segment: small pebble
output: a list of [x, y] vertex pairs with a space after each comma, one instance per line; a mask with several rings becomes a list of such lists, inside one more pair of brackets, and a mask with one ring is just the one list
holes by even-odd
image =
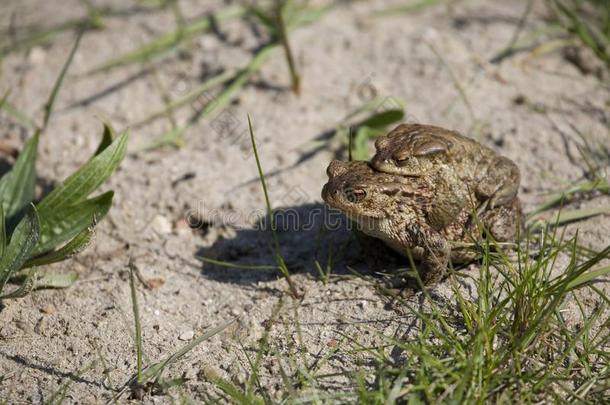
[[161, 215], [156, 215], [153, 219], [151, 225], [153, 230], [159, 235], [166, 235], [172, 233], [172, 225], [170, 221], [165, 217]]
[[48, 315], [52, 315], [56, 313], [57, 312], [55, 307], [51, 304], [48, 304], [46, 305], [40, 309], [41, 312]]
[[192, 330], [188, 330], [179, 335], [179, 338], [177, 339], [184, 341], [188, 341], [194, 338], [194, 331]]
[[28, 56], [31, 63], [35, 65], [43, 65], [46, 59], [46, 52], [43, 48], [39, 47], [33, 47], [30, 52]]
[[150, 289], [156, 289], [160, 287], [165, 283], [165, 279], [161, 277], [154, 277], [156, 278], [151, 278], [145, 281]]

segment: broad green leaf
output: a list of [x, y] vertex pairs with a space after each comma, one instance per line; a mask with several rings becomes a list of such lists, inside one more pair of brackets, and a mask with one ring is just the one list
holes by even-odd
[[383, 111], [372, 115], [359, 124], [359, 126], [365, 126], [376, 129], [382, 129], [390, 125], [400, 121], [404, 118], [404, 110], [400, 109], [391, 109], [389, 110]]
[[93, 158], [73, 174], [65, 180], [63, 184], [54, 190], [43, 199], [37, 206], [40, 216], [43, 220], [68, 206], [73, 205], [82, 201], [102, 184], [112, 173], [118, 166], [126, 154], [128, 135], [124, 133], [102, 152]]
[[12, 273], [20, 269], [30, 255], [37, 243], [39, 239], [40, 232], [38, 215], [35, 208], [32, 205], [24, 217], [16, 227], [6, 248], [4, 254], [0, 259], [0, 292], [1, 292]]
[[370, 132], [368, 127], [359, 127], [354, 137], [353, 142], [353, 160], [368, 160], [368, 141]]
[[79, 277], [78, 273], [74, 272], [62, 273], [58, 273], [44, 272], [36, 279], [34, 285], [34, 289], [55, 288], [67, 288], [73, 285], [77, 281]]
[[5, 248], [6, 250], [7, 241], [6, 228], [4, 211], [2, 207], [2, 204], [0, 204], [0, 259], [4, 256]]
[[35, 168], [39, 135], [37, 134], [27, 143], [10, 172], [0, 179], [0, 201], [6, 217], [9, 221], [12, 216], [18, 213], [30, 203], [31, 203], [34, 197], [36, 174]]
[[110, 191], [96, 197], [83, 201], [73, 205], [63, 205], [52, 211], [44, 211], [44, 217], [39, 210], [41, 223], [40, 224], [40, 241], [34, 250], [32, 254], [37, 255], [45, 253], [74, 238], [89, 227], [93, 222], [97, 222], [106, 215], [111, 206], [113, 196], [114, 192]]
[[90, 225], [78, 234], [66, 244], [57, 250], [41, 256], [29, 260], [22, 266], [25, 268], [50, 264], [65, 260], [79, 253], [88, 247], [94, 235], [94, 228], [97, 221], [90, 221]]

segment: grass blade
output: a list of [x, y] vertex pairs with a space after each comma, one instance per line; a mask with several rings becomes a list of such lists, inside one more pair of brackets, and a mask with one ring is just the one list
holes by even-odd
[[137, 127], [148, 123], [154, 120], [164, 116], [169, 112], [177, 109], [196, 100], [208, 91], [234, 77], [235, 73], [230, 71], [226, 71], [211, 78], [194, 89], [184, 96], [167, 104], [163, 109], [153, 112], [145, 118], [133, 124], [133, 127]]
[[165, 368], [166, 367], [174, 363], [195, 347], [211, 337], [223, 331], [237, 321], [237, 317], [219, 325], [193, 340], [165, 359], [148, 367], [142, 374], [142, 382], [158, 379]]
[[278, 46], [275, 44], [270, 44], [261, 49], [248, 64], [246, 67], [239, 72], [225, 89], [213, 100], [207, 104], [197, 116], [184, 126], [178, 127], [162, 135], [150, 144], [146, 146], [146, 150], [154, 149], [164, 145], [170, 145], [179, 143], [185, 132], [201, 120], [210, 116], [216, 111], [224, 108], [236, 97], [238, 93], [251, 77], [259, 70], [262, 65], [270, 56], [271, 51]]
[[17, 123], [28, 129], [34, 130], [37, 127], [33, 119], [28, 116], [17, 109], [13, 104], [8, 101], [8, 92], [0, 103], [0, 110], [2, 110], [8, 115], [14, 119]]
[[298, 290], [292, 281], [290, 274], [281, 254], [281, 251], [276, 231], [275, 223], [266, 184], [264, 175], [258, 154], [255, 138], [250, 117], [248, 115], [248, 124], [252, 147], [263, 192], [270, 224], [270, 228], [274, 244], [275, 254], [275, 258], [281, 273], [282, 273], [287, 282], [292, 295], [295, 299], [301, 296]]
[[138, 384], [141, 384], [143, 380], [142, 367], [142, 359], [143, 355], [142, 342], [142, 336], [139, 309], [135, 284], [134, 268], [135, 268], [134, 262], [130, 260], [129, 267], [129, 276], [131, 297], [133, 314], [134, 316], [135, 338], [137, 361], [137, 367], [136, 380]]
[[[190, 24], [184, 26], [173, 32], [164, 35], [135, 50], [122, 55], [98, 66], [87, 72], [87, 74], [93, 74], [101, 72], [105, 72], [118, 67], [137, 63], [148, 62], [159, 59], [177, 47], [180, 43], [189, 39], [202, 32], [208, 30], [211, 26], [211, 17], [205, 16]], [[216, 22], [224, 22], [236, 19], [240, 17], [244, 14], [244, 9], [239, 7], [228, 9], [213, 16]]]
[[83, 35], [84, 35], [84, 30], [80, 30], [78, 34], [75, 42], [66, 61], [65, 62], [55, 83], [48, 100], [44, 108], [45, 112], [42, 125], [38, 132], [42, 133], [46, 130], [55, 102], [56, 98], [63, 83], [66, 74], [73, 60]]
[[565, 211], [560, 211], [555, 218], [549, 221], [549, 223], [555, 226], [563, 225], [567, 223], [581, 220], [595, 216], [607, 214], [610, 214], [610, 207], [601, 207], [597, 208], [590, 208], [580, 209]]
[[570, 281], [567, 285], [566, 290], [572, 290], [580, 287], [599, 277], [604, 276], [610, 274], [610, 266], [606, 266], [598, 269], [587, 272], [576, 278]]
[[288, 38], [286, 26], [284, 20], [283, 14], [286, 3], [282, 0], [276, 0], [275, 14], [276, 31], [283, 48], [285, 55], [291, 78], [292, 85], [292, 89], [295, 95], [300, 95], [301, 89], [301, 82], [299, 73], [297, 71], [293, 55]]
[[218, 266], [230, 268], [244, 269], [248, 270], [267, 271], [276, 271], [279, 269], [277, 266], [259, 265], [245, 265], [216, 260], [209, 258], [201, 256], [195, 257], [202, 262], [212, 264]]

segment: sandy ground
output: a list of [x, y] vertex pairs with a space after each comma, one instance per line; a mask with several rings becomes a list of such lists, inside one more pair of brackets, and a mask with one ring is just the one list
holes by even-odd
[[[544, 200], [546, 194], [581, 178], [587, 167], [578, 152], [575, 127], [594, 143], [610, 145], [607, 128], [610, 117], [608, 87], [593, 75], [584, 75], [557, 51], [539, 56], [522, 52], [495, 65], [486, 62], [509, 43], [524, 7], [520, 2], [470, 1], [434, 7], [414, 14], [377, 17], [370, 15], [390, 2], [359, 2], [334, 9], [313, 25], [296, 30], [291, 38], [303, 79], [303, 94], [298, 98], [289, 91], [289, 78], [282, 54], [278, 50], [231, 106], [220, 113], [234, 125], [227, 131], [208, 119], [187, 132], [185, 148], [141, 152], [141, 147], [171, 126], [165, 118], [131, 131], [130, 152], [121, 167], [104, 188], [117, 192], [112, 211], [98, 228], [96, 244], [73, 260], [53, 266], [56, 271], [79, 271], [80, 281], [70, 289], [39, 291], [22, 300], [6, 302], [0, 314], [0, 375], [10, 375], [0, 386], [0, 399], [12, 403], [42, 403], [64, 383], [70, 382], [66, 403], [103, 403], [134, 373], [136, 364], [127, 265], [131, 257], [145, 278], [162, 284], [151, 290], [139, 289], [145, 352], [151, 361], [160, 359], [195, 335], [239, 315], [239, 323], [202, 344], [171, 370], [170, 375], [185, 373], [188, 380], [183, 389], [191, 399], [203, 399], [207, 376], [218, 374], [242, 381], [248, 368], [240, 342], [252, 353], [267, 321], [279, 310], [278, 322], [271, 332], [280, 347], [290, 353], [297, 343], [296, 318], [300, 322], [303, 341], [310, 359], [325, 353], [345, 335], [354, 336], [363, 344], [374, 344], [379, 338], [373, 331], [395, 334], [408, 323], [400, 309], [390, 306], [365, 281], [357, 277], [341, 278], [324, 285], [317, 275], [313, 259], [348, 238], [346, 231], [330, 232], [318, 248], [319, 217], [310, 229], [279, 233], [285, 259], [305, 297], [299, 304], [288, 297], [285, 281], [265, 271], [217, 269], [196, 260], [196, 253], [244, 264], [273, 264], [269, 235], [255, 229], [253, 218], [264, 213], [264, 202], [246, 133], [246, 113], [252, 116], [265, 172], [278, 172], [268, 180], [273, 206], [293, 208], [305, 218], [322, 209], [320, 192], [333, 151], [324, 149], [296, 166], [312, 141], [330, 129], [373, 94], [403, 98], [410, 120], [457, 129], [472, 136], [514, 160], [522, 170], [521, 194], [526, 212]], [[41, 146], [38, 167], [41, 184], [60, 181], [88, 159], [100, 138], [103, 119], [122, 130], [163, 105], [160, 87], [175, 99], [212, 73], [242, 67], [264, 40], [241, 21], [220, 26], [220, 33], [195, 38], [191, 50], [143, 72], [143, 65], [117, 69], [108, 74], [85, 76], [81, 73], [174, 27], [172, 12], [161, 11], [106, 18], [106, 28], [85, 35]], [[2, 63], [1, 88], [12, 88], [11, 102], [40, 119], [46, 98], [75, 38], [66, 32], [49, 46], [11, 54]], [[86, 14], [80, 1], [7, 0], [0, 3], [0, 28], [5, 31], [13, 15], [17, 25], [50, 26]], [[610, 217], [602, 216], [569, 226], [569, 232], [580, 231], [581, 243], [599, 249], [609, 244]], [[30, 134], [2, 115], [2, 141], [19, 149]], [[223, 1], [181, 1], [187, 18], [226, 7]], [[277, 361], [267, 360], [268, 386], [280, 386]], [[324, 368], [331, 373], [351, 367], [339, 353]], [[524, 35], [545, 26], [537, 10], [525, 27]], [[573, 207], [608, 206], [610, 198], [598, 197]], [[177, 112], [177, 120], [184, 123], [194, 112], [195, 105]], [[462, 83], [469, 107], [461, 98], [451, 76]], [[328, 388], [346, 388], [343, 379], [328, 380]], [[334, 274], [347, 274], [344, 260], [336, 264]], [[94, 1], [124, 9], [129, 2]], [[354, 245], [347, 246], [347, 262], [358, 255]], [[191, 230], [186, 221], [202, 220], [201, 229]], [[106, 364], [78, 372], [102, 357]], [[438, 294], [449, 294], [447, 286], [438, 286]], [[165, 402], [168, 397], [151, 397], [150, 402]]]

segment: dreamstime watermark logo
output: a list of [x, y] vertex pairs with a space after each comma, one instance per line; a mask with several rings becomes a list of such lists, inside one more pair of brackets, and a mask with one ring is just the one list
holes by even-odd
[[[351, 222], [347, 221], [343, 212], [323, 204], [316, 204], [309, 207], [294, 207], [278, 208], [273, 210], [273, 223], [276, 232], [299, 232], [319, 230], [321, 226], [330, 231], [352, 228]], [[263, 209], [258, 209], [246, 211], [231, 210], [214, 208], [207, 208], [204, 202], [200, 201], [195, 208], [188, 211], [185, 215], [185, 220], [191, 229], [204, 229], [210, 226], [225, 227], [241, 230], [251, 229], [262, 230], [270, 230], [272, 222], [268, 216], [267, 211]]]

